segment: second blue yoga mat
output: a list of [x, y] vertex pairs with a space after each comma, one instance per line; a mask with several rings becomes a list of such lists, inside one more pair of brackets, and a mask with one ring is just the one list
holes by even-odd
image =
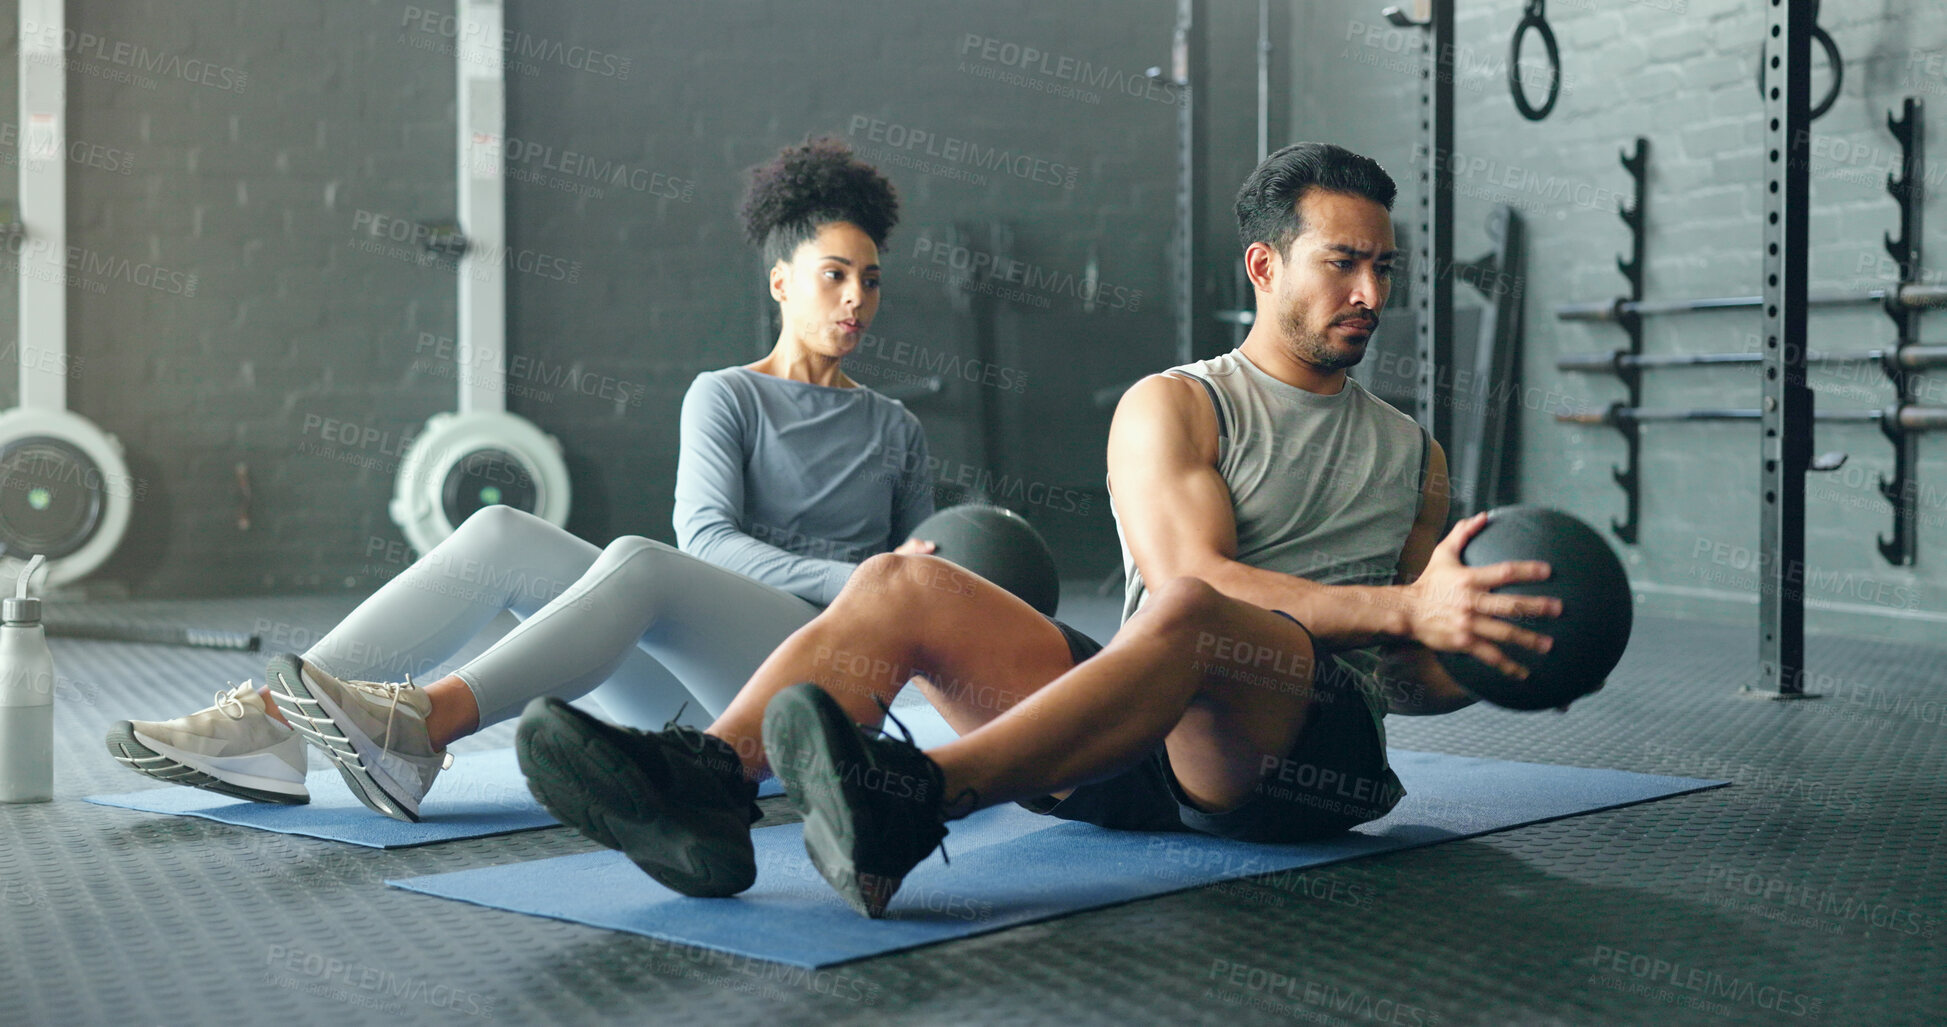
[[[355, 797], [335, 769], [315, 770], [306, 776], [311, 803], [298, 806], [255, 802], [184, 786], [149, 788], [134, 792], [87, 797], [93, 803], [155, 813], [194, 816], [239, 826], [383, 849], [408, 847], [555, 826], [558, 822], [532, 798], [511, 747], [465, 753], [437, 780], [421, 806], [422, 821], [411, 824], [373, 813]], [[782, 791], [773, 779], [760, 789], [760, 795], [781, 795]]]
[[1035, 815], [1008, 804], [952, 824], [946, 844], [952, 865], [931, 856], [909, 875], [884, 920], [867, 920], [843, 904], [804, 857], [800, 825], [782, 825], [753, 832], [760, 874], [755, 887], [733, 899], [690, 899], [659, 886], [616, 852], [606, 851], [387, 882], [395, 887], [501, 909], [678, 941], [775, 962], [816, 968], [1231, 879], [1410, 848], [1716, 787], [1725, 782], [1393, 750], [1390, 761], [1410, 793], [1388, 816], [1332, 840], [1293, 846], [1252, 845], [1200, 835], [1120, 832]]

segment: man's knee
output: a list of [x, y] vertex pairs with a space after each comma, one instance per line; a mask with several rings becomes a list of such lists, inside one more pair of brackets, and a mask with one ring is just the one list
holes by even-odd
[[1145, 634], [1194, 639], [1198, 633], [1208, 630], [1219, 616], [1226, 597], [1200, 578], [1178, 577], [1152, 590], [1143, 608], [1151, 620]]
[[892, 552], [872, 556], [863, 561], [855, 568], [834, 603], [852, 603], [886, 595], [895, 587], [901, 576], [907, 557]]
[[972, 596], [980, 579], [949, 561], [933, 556], [887, 553], [873, 556], [862, 562], [849, 578], [838, 600], [851, 602], [896, 603], [902, 611], [911, 612], [934, 606], [940, 602]]

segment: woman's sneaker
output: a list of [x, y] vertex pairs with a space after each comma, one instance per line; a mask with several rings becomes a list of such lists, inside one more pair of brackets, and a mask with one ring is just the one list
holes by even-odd
[[557, 819], [604, 846], [622, 851], [645, 872], [671, 890], [693, 897], [724, 897], [746, 890], [755, 880], [756, 866], [750, 828], [763, 814], [755, 802], [756, 786], [745, 778], [736, 750], [723, 740], [671, 721], [660, 733], [607, 724], [558, 699], [544, 696], [528, 703], [516, 733], [516, 755], [533, 796]]
[[288, 804], [306, 804], [310, 798], [305, 784], [306, 752], [303, 741], [291, 728], [271, 717], [257, 688], [248, 681], [227, 692], [216, 692], [215, 705], [189, 715], [162, 722], [120, 721], [107, 732], [108, 752], [119, 762], [140, 773], [170, 783], [191, 786], [249, 800]]
[[978, 806], [978, 797], [969, 789], [950, 802], [943, 796], [944, 776], [937, 764], [911, 741], [910, 732], [903, 741], [861, 726], [826, 692], [812, 684], [797, 684], [778, 693], [766, 706], [762, 736], [770, 766], [783, 782], [791, 801], [803, 813], [805, 850], [822, 875], [854, 909], [871, 918], [880, 917], [910, 870], [939, 847], [942, 852], [950, 806], [966, 811]]
[[376, 812], [402, 821], [419, 822], [419, 805], [439, 772], [452, 764], [451, 753], [433, 748], [425, 721], [431, 710], [431, 698], [411, 680], [401, 684], [338, 679], [288, 652], [271, 658], [267, 671], [269, 696], [299, 735], [328, 756], [356, 797]]

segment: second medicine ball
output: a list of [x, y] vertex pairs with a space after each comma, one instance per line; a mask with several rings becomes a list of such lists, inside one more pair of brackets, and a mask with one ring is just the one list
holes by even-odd
[[1614, 551], [1594, 529], [1567, 513], [1537, 506], [1508, 506], [1491, 511], [1489, 520], [1462, 550], [1462, 563], [1474, 567], [1515, 560], [1542, 560], [1551, 566], [1550, 578], [1537, 582], [1518, 582], [1495, 589], [1500, 594], [1555, 596], [1563, 602], [1560, 616], [1510, 619], [1510, 623], [1552, 637], [1555, 643], [1545, 655], [1514, 643], [1496, 643], [1506, 655], [1529, 668], [1529, 678], [1517, 682], [1467, 654], [1442, 652], [1437, 657], [1451, 676], [1471, 693], [1494, 704], [1520, 710], [1537, 710], [1562, 706], [1600, 686], [1624, 653], [1633, 623], [1632, 595], [1626, 573]]
[[1038, 531], [1023, 516], [1002, 507], [969, 503], [939, 511], [914, 529], [911, 537], [936, 543], [935, 555], [944, 558], [1006, 589], [1046, 616], [1055, 615], [1059, 599], [1059, 578], [1052, 552]]

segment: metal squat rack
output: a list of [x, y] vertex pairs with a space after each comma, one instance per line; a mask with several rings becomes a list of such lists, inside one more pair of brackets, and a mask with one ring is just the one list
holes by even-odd
[[[1900, 277], [1890, 285], [1860, 292], [1808, 295], [1807, 280], [1812, 43], [1820, 35], [1817, 0], [1785, 0], [1769, 5], [1762, 73], [1765, 132], [1764, 290], [1760, 295], [1649, 302], [1642, 299], [1647, 141], [1638, 138], [1635, 154], [1622, 159], [1637, 185], [1634, 205], [1620, 211], [1633, 236], [1633, 256], [1617, 263], [1631, 285], [1630, 295], [1605, 302], [1558, 306], [1558, 319], [1613, 322], [1629, 333], [1629, 348], [1559, 359], [1561, 371], [1616, 374], [1629, 389], [1629, 399], [1594, 413], [1557, 415], [1562, 422], [1609, 425], [1628, 441], [1628, 465], [1613, 472], [1627, 496], [1627, 517], [1611, 527], [1626, 544], [1637, 542], [1640, 483], [1638, 425], [1650, 421], [1758, 420], [1761, 424], [1760, 681], [1745, 690], [1777, 698], [1803, 698], [1804, 485], [1806, 472], [1835, 470], [1845, 455], [1812, 456], [1814, 421], [1876, 422], [1895, 449], [1893, 477], [1878, 484], [1894, 511], [1893, 536], [1878, 538], [1879, 551], [1894, 566], [1915, 562], [1917, 441], [1922, 432], [1947, 429], [1947, 408], [1918, 406], [1914, 377], [1927, 369], [1947, 366], [1947, 346], [1921, 346], [1918, 321], [1923, 310], [1947, 307], [1947, 286], [1923, 284], [1921, 247], [1925, 168], [1922, 102], [1909, 97], [1887, 126], [1903, 148], [1900, 173], [1888, 175], [1887, 190], [1900, 205], [1901, 235], [1884, 241]], [[1753, 409], [1664, 410], [1641, 407], [1641, 370], [1749, 363], [1763, 366], [1761, 407]], [[1652, 356], [1641, 353], [1641, 317], [1731, 308], [1760, 308], [1763, 346], [1756, 352]], [[1850, 352], [1810, 352], [1807, 347], [1808, 307], [1879, 304], [1896, 325], [1898, 340], [1894, 347]], [[1805, 373], [1809, 364], [1878, 364], [1896, 389], [1896, 405], [1883, 410], [1816, 411]]]

